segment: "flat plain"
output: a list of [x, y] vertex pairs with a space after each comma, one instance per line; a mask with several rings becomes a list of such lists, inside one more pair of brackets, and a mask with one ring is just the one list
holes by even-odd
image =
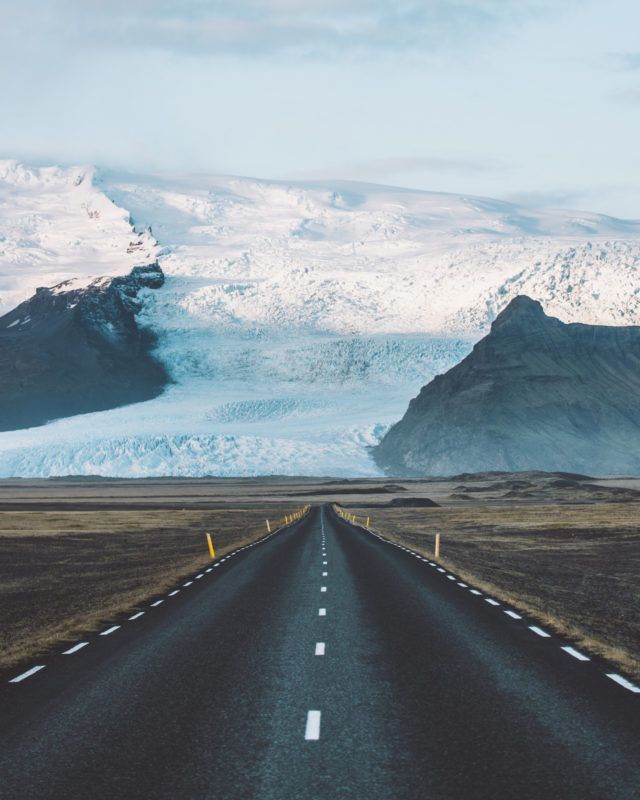
[[219, 556], [265, 534], [267, 518], [274, 521], [307, 503], [338, 502], [385, 536], [431, 556], [436, 532], [442, 533], [442, 562], [462, 577], [532, 615], [595, 654], [604, 656], [634, 678], [640, 677], [640, 479], [599, 480], [561, 473], [480, 474], [433, 480], [211, 479], [111, 480], [87, 478], [32, 481], [0, 480], [0, 669], [7, 669], [100, 627], [119, 614], [139, 606], [209, 561], [204, 533], [211, 532]]

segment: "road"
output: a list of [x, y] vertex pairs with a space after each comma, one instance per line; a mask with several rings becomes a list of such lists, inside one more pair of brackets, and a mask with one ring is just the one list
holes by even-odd
[[302, 522], [236, 554], [108, 626], [106, 635], [91, 634], [87, 645], [45, 657], [42, 670], [0, 688], [0, 798], [10, 800], [222, 799], [227, 800], [458, 800], [558, 798], [562, 800], [636, 800], [640, 793], [640, 696], [605, 676], [606, 664], [580, 660], [561, 648], [568, 642], [534, 632], [534, 621], [517, 618], [423, 560], [339, 519], [329, 507], [313, 509]]

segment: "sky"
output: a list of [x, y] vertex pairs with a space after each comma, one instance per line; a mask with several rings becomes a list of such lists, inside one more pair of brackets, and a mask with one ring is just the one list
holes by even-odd
[[0, 0], [0, 157], [39, 163], [85, 164], [135, 171], [221, 173], [290, 180], [351, 179], [438, 191], [491, 196], [533, 205], [567, 206], [640, 219], [640, 2], [631, 0], [267, 0]]

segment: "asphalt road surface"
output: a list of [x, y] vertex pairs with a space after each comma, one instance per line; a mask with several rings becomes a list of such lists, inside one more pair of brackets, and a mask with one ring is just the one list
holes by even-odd
[[460, 800], [552, 798], [559, 800], [636, 800], [640, 795], [640, 693], [607, 676], [607, 665], [561, 648], [571, 645], [481, 594], [424, 560], [343, 521], [327, 507], [313, 510], [302, 522], [238, 553], [115, 621], [112, 625], [33, 664], [0, 685], [0, 797], [4, 800], [130, 800], [218, 799], [223, 800]]

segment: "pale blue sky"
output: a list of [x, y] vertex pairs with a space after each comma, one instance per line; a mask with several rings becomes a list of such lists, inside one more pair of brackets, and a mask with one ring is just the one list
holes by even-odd
[[570, 205], [640, 219], [640, 4], [635, 0], [431, 0], [421, 2], [377, 0], [126, 0], [0, 0], [0, 156], [42, 162], [91, 163], [135, 170], [218, 172], [273, 178], [350, 178], [443, 191], [464, 192], [556, 205]]

